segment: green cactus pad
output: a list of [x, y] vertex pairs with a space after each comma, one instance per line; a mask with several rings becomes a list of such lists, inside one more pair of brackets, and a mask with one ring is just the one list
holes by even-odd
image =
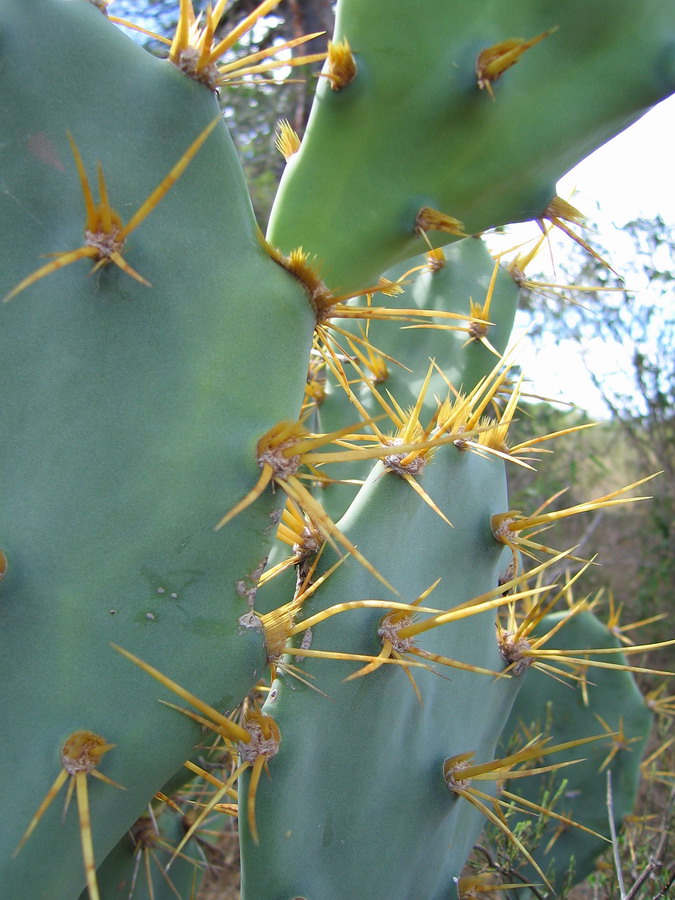
[[[95, 853], [100, 861], [200, 739], [197, 726], [156, 702], [170, 694], [112, 650], [110, 641], [132, 651], [224, 711], [237, 705], [263, 671], [264, 655], [260, 636], [240, 630], [238, 619], [248, 608], [273, 535], [278, 498], [269, 494], [240, 518], [237, 529], [213, 530], [216, 523], [256, 478], [255, 441], [281, 415], [298, 415], [314, 319], [301, 287], [266, 255], [260, 244], [236, 154], [224, 127], [220, 124], [173, 188], [126, 242], [124, 257], [152, 286], [141, 284], [112, 264], [92, 272], [92, 260], [83, 259], [38, 281], [1, 307], [0, 542], [8, 563], [0, 594], [3, 620], [0, 669], [9, 720], [0, 757], [3, 813], [0, 865], [3, 891], [16, 900], [76, 896], [83, 883], [76, 809], [61, 824], [60, 800], [53, 803], [16, 859], [11, 854], [60, 769], [59, 751], [68, 734], [81, 728], [94, 731], [116, 746], [101, 761], [100, 772], [124, 786], [122, 791], [88, 778]], [[66, 131], [70, 131], [94, 186], [97, 160], [102, 162], [111, 204], [126, 222], [219, 111], [212, 93], [130, 42], [90, 3], [55, 0], [4, 3], [0, 51], [2, 295], [44, 263], [44, 255], [83, 246], [84, 203]], [[270, 353], [270, 328], [280, 346]]]
[[[327, 78], [321, 81], [301, 149], [290, 159], [270, 218], [269, 239], [285, 253], [300, 245], [318, 259], [325, 282], [338, 293], [365, 287], [398, 261], [419, 254], [425, 246], [416, 233], [416, 218], [421, 208], [430, 207], [458, 220], [464, 232], [471, 235], [493, 226], [540, 217], [555, 194], [555, 181], [585, 156], [637, 119], [643, 112], [673, 91], [673, 8], [671, 0], [637, 4], [631, 0], [609, 0], [532, 3], [528, 0], [500, 3], [427, 2], [423, 8], [406, 0], [386, 3], [343, 0], [338, 5], [334, 40], [348, 39], [356, 61], [357, 77], [341, 90], [333, 90]], [[478, 86], [476, 63], [480, 52], [513, 38], [531, 39], [552, 29], [557, 29], [531, 48], [493, 85], [494, 99]]]
[[[342, 681], [362, 664], [307, 658], [294, 662], [327, 698], [287, 675], [277, 680], [262, 711], [274, 717], [281, 731], [280, 751], [269, 763], [270, 779], [262, 778], [255, 798], [259, 845], [254, 844], [241, 814], [243, 897], [247, 900], [288, 900], [300, 896], [313, 900], [332, 900], [336, 897], [438, 898], [447, 896], [482, 825], [480, 815], [461, 798], [452, 797], [442, 778], [443, 758], [473, 749], [482, 760], [490, 758], [518, 687], [518, 679], [495, 680], [492, 676], [440, 666], [441, 676], [422, 669], [411, 670], [422, 697], [421, 705], [405, 673], [392, 664], [353, 682]], [[488, 528], [491, 511], [505, 502], [503, 464], [463, 453], [452, 447], [441, 448], [420, 479], [424, 487], [458, 525], [455, 530], [446, 525], [404, 481], [378, 464], [340, 526], [399, 589], [403, 599], [410, 603], [442, 575], [442, 581], [424, 604], [449, 609], [497, 586], [504, 559]], [[471, 664], [502, 670], [495, 640], [494, 615], [487, 612], [427, 632], [419, 638], [419, 647]], [[311, 648], [375, 654], [382, 649], [376, 633], [383, 611], [357, 610], [342, 613], [314, 627]], [[380, 584], [350, 559], [339, 567], [309, 603], [304, 617], [346, 599], [383, 597]], [[240, 787], [240, 804], [245, 804], [246, 785]]]

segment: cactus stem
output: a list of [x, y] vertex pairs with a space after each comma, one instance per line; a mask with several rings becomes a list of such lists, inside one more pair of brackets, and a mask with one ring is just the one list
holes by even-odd
[[516, 38], [507, 39], [481, 51], [476, 59], [476, 68], [477, 84], [480, 89], [485, 89], [494, 102], [495, 98], [492, 86], [507, 70], [517, 63], [526, 51], [559, 29], [559, 26], [555, 26], [530, 39]]
[[131, 267], [121, 255], [127, 237], [137, 228], [159, 203], [183, 173], [204, 142], [221, 119], [220, 113], [196, 138], [176, 164], [142, 204], [125, 226], [118, 214], [109, 204], [106, 184], [100, 162], [98, 168], [99, 203], [95, 204], [81, 157], [71, 133], [67, 133], [79, 175], [85, 208], [85, 245], [74, 250], [54, 254], [54, 259], [27, 276], [4, 297], [5, 303], [39, 280], [81, 259], [90, 258], [97, 260], [92, 272], [112, 262], [134, 279], [147, 286], [152, 285]]

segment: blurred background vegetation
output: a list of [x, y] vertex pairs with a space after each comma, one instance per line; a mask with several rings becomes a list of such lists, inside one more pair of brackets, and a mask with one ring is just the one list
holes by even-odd
[[[675, 222], [658, 216], [625, 222], [621, 229], [633, 248], [617, 260], [593, 237], [590, 243], [621, 277], [569, 240], [555, 255], [555, 281], [567, 285], [597, 285], [615, 290], [593, 295], [570, 286], [561, 293], [544, 287], [523, 289], [521, 315], [535, 344], [568, 348], [568, 369], [559, 373], [561, 381], [575, 368], [585, 367], [606, 412], [598, 426], [557, 440], [532, 473], [514, 466], [511, 472], [511, 506], [530, 513], [555, 497], [548, 509], [576, 504], [658, 471], [662, 473], [645, 487], [653, 500], [563, 521], [556, 526], [555, 547], [579, 546], [582, 557], [597, 554], [597, 564], [586, 573], [583, 593], [604, 592], [605, 603], [621, 609], [620, 627], [671, 610], [675, 588], [675, 358]], [[249, 79], [221, 90], [220, 102], [242, 160], [258, 222], [264, 229], [284, 161], [273, 144], [277, 121], [286, 118], [301, 136], [305, 129], [319, 64], [315, 71], [278, 69], [270, 84]], [[664, 859], [669, 855], [662, 836], [673, 824], [675, 749], [670, 743], [672, 716], [662, 719], [652, 746], [667, 745], [656, 766], [662, 775], [645, 782], [642, 805], [621, 842], [627, 884], [634, 884], [657, 846]], [[309, 33], [332, 30], [334, 4], [329, 0], [285, 0], [234, 48], [236, 57]], [[518, 441], [592, 420], [585, 409], [533, 398], [524, 403], [516, 433]], [[172, 36], [178, 17], [178, 3], [164, 0], [114, 0], [108, 12], [165, 36]], [[219, 877], [207, 896], [222, 899], [237, 896], [236, 832], [231, 831], [219, 863], [228, 877]], [[570, 897], [604, 900], [621, 896], [610, 864], [603, 863], [594, 882], [576, 889]], [[671, 620], [660, 619], [633, 632], [625, 629], [624, 636], [638, 644], [672, 638]], [[654, 875], [631, 899], [671, 896], [675, 869], [664, 868], [658, 884]], [[257, 6], [256, 0], [232, 0], [221, 25], [228, 31]], [[673, 654], [669, 647], [634, 663], [673, 669]], [[167, 53], [161, 43], [133, 31], [128, 34], [161, 57]], [[294, 50], [299, 54], [323, 51], [326, 37]], [[528, 282], [551, 281], [551, 272], [536, 274], [536, 261], [528, 272]], [[643, 693], [660, 686], [648, 676], [640, 676]]]

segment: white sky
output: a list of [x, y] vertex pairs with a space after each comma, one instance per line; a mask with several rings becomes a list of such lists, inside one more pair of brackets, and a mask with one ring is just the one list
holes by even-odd
[[[675, 178], [672, 172], [675, 155], [675, 97], [671, 97], [654, 108], [633, 126], [590, 156], [564, 177], [558, 184], [558, 195], [567, 199], [576, 190], [571, 203], [598, 223], [598, 236], [613, 253], [609, 261], [620, 273], [622, 268], [621, 235], [615, 231], [627, 222], [640, 216], [652, 218], [660, 213], [666, 222], [675, 223]], [[530, 381], [530, 389], [539, 395], [567, 400], [588, 410], [593, 417], [606, 418], [607, 410], [588, 377], [581, 359], [571, 355], [577, 352], [569, 345], [557, 347], [552, 341], [538, 351], [526, 339], [518, 356]], [[616, 357], [603, 346], [592, 347], [594, 367], [608, 374], [616, 372]], [[540, 234], [535, 225], [526, 234]], [[515, 339], [523, 333], [522, 327], [516, 330]]]

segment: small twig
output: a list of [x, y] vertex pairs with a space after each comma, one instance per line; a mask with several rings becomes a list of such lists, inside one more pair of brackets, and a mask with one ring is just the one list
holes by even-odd
[[528, 878], [517, 870], [510, 867], [505, 867], [496, 862], [492, 857], [489, 851], [483, 846], [479, 844], [474, 844], [474, 850], [481, 852], [487, 860], [489, 865], [500, 875], [510, 878], [515, 878], [529, 887], [530, 891], [537, 900], [546, 900], [546, 897], [539, 892], [537, 888], [530, 883]]
[[514, 869], [509, 868], [509, 869], [505, 871], [500, 869], [501, 873], [510, 878], [514, 877], [519, 880], [524, 884], [528, 886], [530, 892], [538, 900], [545, 900], [548, 895], [544, 895], [524, 876], [521, 873]]
[[638, 892], [644, 883], [654, 871], [660, 869], [662, 865], [658, 860], [652, 857], [649, 861], [646, 867], [633, 885], [626, 897], [626, 900], [635, 900], [638, 894]]
[[673, 873], [668, 882], [659, 892], [652, 900], [660, 900], [660, 898], [667, 897], [669, 889], [675, 882], [675, 873]]
[[608, 817], [614, 863], [621, 900], [627, 900], [623, 879], [617, 837], [614, 820], [613, 807], [613, 799], [611, 781], [611, 769], [607, 769], [607, 802]]
[[496, 869], [497, 865], [488, 849], [482, 845], [478, 844], [474, 844], [474, 849], [484, 855], [487, 861], [489, 866]]

